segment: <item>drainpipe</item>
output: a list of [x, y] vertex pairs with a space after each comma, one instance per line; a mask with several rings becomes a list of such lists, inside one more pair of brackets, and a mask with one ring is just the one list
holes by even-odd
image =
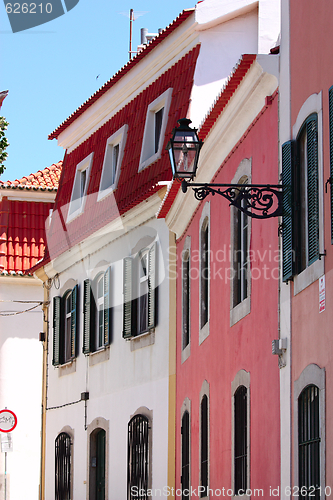
[[43, 281], [44, 298], [42, 310], [43, 310], [43, 332], [41, 333], [40, 340], [42, 341], [43, 349], [42, 383], [41, 419], [41, 446], [40, 469], [40, 483], [39, 500], [45, 500], [45, 466], [46, 434], [46, 418], [47, 396], [47, 362], [48, 350], [49, 328], [49, 290], [47, 286], [47, 282], [48, 278], [43, 267], [37, 270], [35, 274], [37, 278]]

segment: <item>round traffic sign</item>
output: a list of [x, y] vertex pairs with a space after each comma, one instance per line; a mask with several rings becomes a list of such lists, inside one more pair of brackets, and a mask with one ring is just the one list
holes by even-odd
[[15, 414], [15, 413], [10, 410], [6, 409], [0, 411], [0, 432], [10, 432], [16, 427], [17, 423], [17, 418]]

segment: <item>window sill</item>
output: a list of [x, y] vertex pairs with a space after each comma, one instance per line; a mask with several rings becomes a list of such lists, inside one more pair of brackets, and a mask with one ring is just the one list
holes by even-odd
[[200, 329], [199, 334], [199, 344], [200, 346], [209, 335], [209, 321], [207, 321], [207, 323]]
[[105, 346], [96, 351], [90, 353], [89, 358], [89, 366], [93, 366], [102, 362], [109, 360], [110, 356], [110, 350], [109, 346]]
[[137, 336], [128, 338], [127, 340], [130, 340], [130, 348], [131, 352], [147, 346], [152, 345], [155, 343], [155, 328], [154, 328], [149, 331], [141, 334]]
[[324, 273], [324, 257], [317, 260], [312, 264], [301, 272], [300, 274], [294, 277], [294, 295], [296, 295], [313, 283], [319, 279]]
[[76, 359], [73, 359], [63, 364], [58, 366], [58, 376], [60, 377], [76, 372]]
[[248, 297], [245, 299], [230, 310], [230, 326], [233, 326], [251, 312], [251, 306], [250, 297]]
[[182, 348], [181, 357], [181, 364], [182, 364], [189, 358], [190, 354], [190, 342], [183, 350]]

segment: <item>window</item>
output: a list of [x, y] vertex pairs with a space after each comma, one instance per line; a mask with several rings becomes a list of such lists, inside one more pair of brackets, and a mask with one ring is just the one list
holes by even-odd
[[69, 209], [67, 219], [67, 223], [72, 220], [83, 212], [84, 208], [89, 181], [90, 172], [93, 159], [93, 153], [92, 153], [77, 165], [76, 170]]
[[147, 416], [139, 413], [134, 415], [128, 423], [128, 500], [133, 500], [138, 497], [138, 493], [140, 490], [140, 497], [143, 500], [149, 500], [148, 490], [150, 485], [149, 474], [150, 476], [150, 456], [151, 452], [149, 444], [150, 422]]
[[127, 134], [128, 126], [125, 125], [111, 136], [107, 141], [102, 172], [98, 196], [98, 201], [103, 198], [116, 189], [118, 183], [125, 146]]
[[303, 390], [298, 399], [298, 435], [299, 457], [299, 488], [301, 489], [305, 487], [307, 491], [306, 499], [311, 498], [320, 499], [320, 429], [319, 406], [319, 390], [317, 386], [313, 385], [309, 385]]
[[284, 191], [283, 206], [284, 210], [283, 223], [283, 280], [286, 282], [294, 277], [294, 294], [298, 293], [324, 273], [324, 263], [321, 257], [324, 247], [322, 222], [323, 218], [322, 165], [322, 123], [321, 94], [312, 94], [302, 106], [293, 129], [294, 140], [282, 144], [282, 172], [283, 184], [290, 187]]
[[139, 172], [161, 157], [165, 135], [165, 131], [168, 119], [169, 110], [172, 96], [172, 89], [170, 88], [151, 103], [149, 104], [147, 112], [145, 126], [140, 159]]
[[88, 500], [106, 500], [108, 497], [108, 469], [109, 465], [108, 461], [109, 435], [109, 422], [101, 417], [97, 417], [87, 426], [88, 444], [88, 451], [87, 455], [88, 459], [88, 472], [87, 476], [88, 480], [87, 490], [89, 493]]
[[250, 488], [250, 374], [244, 370], [240, 370], [236, 376], [232, 383], [232, 480], [234, 495], [248, 498], [245, 494], [246, 490]]
[[209, 308], [210, 294], [209, 290], [210, 284], [210, 204], [208, 201], [204, 206], [200, 221], [200, 291], [199, 320], [200, 327], [199, 338], [199, 343], [201, 344], [209, 334]]
[[182, 499], [188, 497], [186, 494], [189, 489], [190, 481], [189, 483], [190, 475], [190, 421], [189, 412], [185, 411], [182, 418], [181, 434], [182, 440], [181, 438], [182, 452], [182, 473], [181, 477], [182, 493]]
[[77, 284], [72, 290], [68, 290], [62, 297], [57, 296], [53, 298], [53, 365], [56, 366], [66, 363], [74, 359], [77, 354], [77, 318], [78, 310], [77, 306], [78, 290]]
[[294, 383], [294, 485], [298, 486], [303, 498], [309, 499], [313, 498], [317, 499], [325, 497], [325, 368], [320, 369], [316, 364], [311, 364], [304, 369], [299, 378]]
[[[248, 215], [237, 209], [234, 212], [234, 274], [233, 278], [234, 282], [233, 291], [233, 303], [234, 307], [247, 298], [248, 294], [248, 230], [249, 226], [248, 219]], [[246, 204], [246, 200], [243, 199], [240, 207], [245, 208]], [[247, 183], [247, 178], [243, 183]]]
[[124, 305], [123, 328], [123, 337], [126, 338], [134, 337], [152, 330], [155, 326], [156, 322], [156, 242], [151, 247], [143, 250], [133, 257], [128, 257], [124, 259], [124, 279], [123, 283]]
[[240, 386], [236, 391], [234, 395], [234, 420], [235, 424], [234, 431], [234, 488], [235, 495], [243, 494], [247, 488], [247, 390], [244, 386]]
[[204, 498], [208, 497], [209, 479], [209, 385], [206, 379], [203, 383], [202, 388], [200, 394], [200, 412], [199, 416], [200, 434], [200, 447], [199, 451], [200, 461], [200, 468], [199, 472], [201, 489], [200, 490], [200, 497]]
[[83, 353], [86, 354], [96, 351], [109, 345], [111, 338], [111, 327], [112, 313], [110, 297], [111, 270], [110, 266], [105, 273], [99, 273], [93, 282], [88, 279], [84, 281], [84, 322]]
[[332, 185], [333, 179], [333, 88], [332, 86], [329, 90], [329, 119], [330, 141], [330, 171], [331, 187], [330, 191], [331, 195], [331, 244], [333, 244], [333, 183]]
[[55, 441], [55, 500], [71, 500], [71, 465], [71, 438], [67, 433], [63, 432], [58, 435]]
[[182, 258], [182, 363], [187, 359], [190, 354], [190, 273], [191, 269], [190, 264], [190, 250], [191, 240], [189, 236], [188, 236], [185, 241]]
[[[230, 282], [231, 286], [230, 295], [230, 326], [233, 326], [250, 312], [251, 273], [249, 258], [251, 226], [250, 217], [236, 207], [231, 206], [231, 251]], [[247, 184], [251, 182], [251, 159], [244, 159], [239, 165], [232, 181], [233, 184]], [[242, 200], [241, 205], [244, 209], [246, 205], [246, 200]]]

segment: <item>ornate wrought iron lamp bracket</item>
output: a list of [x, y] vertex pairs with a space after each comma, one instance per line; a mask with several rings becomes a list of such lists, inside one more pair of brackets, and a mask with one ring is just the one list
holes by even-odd
[[190, 186], [194, 191], [195, 197], [198, 201], [202, 201], [210, 194], [214, 195], [218, 194], [225, 198], [234, 206], [252, 218], [265, 219], [281, 216], [283, 212], [282, 208], [283, 186], [279, 185], [241, 184], [212, 184], [190, 183], [183, 179], [182, 184], [182, 190], [185, 194], [187, 190]]

